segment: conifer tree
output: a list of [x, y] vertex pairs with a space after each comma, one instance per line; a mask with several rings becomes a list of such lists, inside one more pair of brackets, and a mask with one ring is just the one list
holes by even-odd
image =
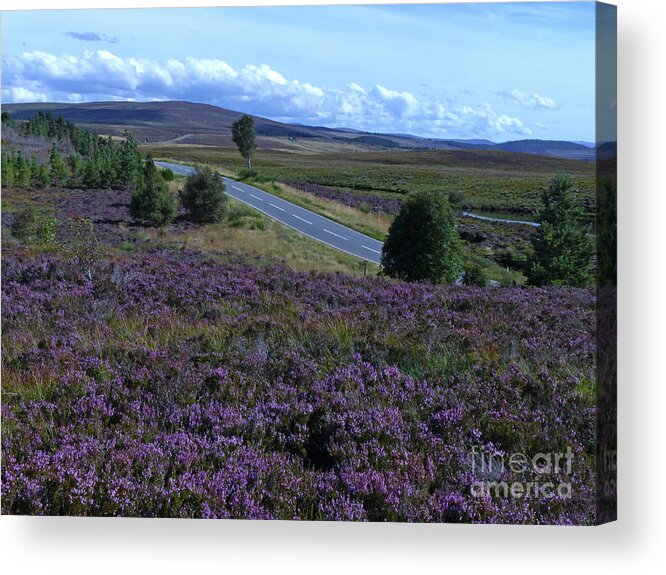
[[592, 248], [589, 225], [584, 223], [584, 213], [573, 192], [573, 180], [568, 174], [558, 173], [551, 181], [549, 186], [542, 191], [542, 208], [538, 211], [537, 216], [540, 226], [533, 242], [534, 253], [528, 273], [529, 284], [538, 286], [551, 285], [565, 285], [579, 287], [585, 287], [592, 282], [591, 266]]

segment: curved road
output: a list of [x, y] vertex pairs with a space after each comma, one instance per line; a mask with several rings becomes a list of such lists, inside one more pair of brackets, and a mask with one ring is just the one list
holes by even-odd
[[[309, 237], [339, 250], [373, 263], [380, 263], [383, 243], [349, 228], [260, 189], [225, 177], [226, 193], [233, 198], [250, 206], [271, 218]], [[154, 161], [155, 165], [164, 168], [168, 168], [180, 175], [190, 175], [194, 172], [194, 168], [185, 165], [160, 161]]]

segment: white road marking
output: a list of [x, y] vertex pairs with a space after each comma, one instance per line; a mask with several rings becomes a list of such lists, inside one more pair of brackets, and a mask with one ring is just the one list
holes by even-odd
[[263, 198], [257, 196], [251, 193], [250, 192], [250, 196], [260, 201], [264, 201]]
[[323, 231], [335, 236], [344, 240], [347, 240], [347, 238], [343, 236], [329, 230], [325, 228], [323, 228]]
[[[375, 257], [362, 255], [328, 242], [321, 238], [310, 234], [303, 230], [293, 226], [289, 223], [264, 210], [241, 197], [235, 198], [241, 202], [271, 218], [311, 239], [325, 244], [333, 248], [364, 260], [375, 263], [379, 263]], [[245, 194], [249, 193], [248, 189], [255, 189], [249, 186], [244, 189], [232, 184], [234, 181], [228, 178], [224, 178], [225, 183], [230, 187]], [[347, 240], [349, 239], [325, 228], [320, 228], [324, 231], [341, 239]], [[364, 249], [380, 254], [381, 252], [373, 249], [361, 244]], [[181, 166], [185, 170], [189, 169], [193, 173], [194, 169], [187, 166]], [[269, 204], [282, 211], [286, 210], [274, 204]], [[308, 221], [293, 214], [288, 214], [304, 221]], [[252, 194], [255, 199], [265, 200], [262, 198], [258, 198]], [[306, 222], [313, 226], [315, 225], [310, 222]], [[318, 217], [317, 213], [312, 215]], [[173, 166], [179, 166], [177, 163]], [[369, 241], [373, 238], [367, 238]]]
[[290, 214], [294, 217], [310, 225], [312, 225], [312, 222], [305, 219], [295, 214]]
[[333, 248], [351, 255], [373, 263], [380, 263], [366, 257], [329, 243], [322, 239], [297, 228], [282, 220], [278, 220], [275, 216], [250, 203], [245, 200], [238, 198], [239, 201], [264, 214], [270, 218], [275, 220], [292, 229], [314, 240], [325, 244]]

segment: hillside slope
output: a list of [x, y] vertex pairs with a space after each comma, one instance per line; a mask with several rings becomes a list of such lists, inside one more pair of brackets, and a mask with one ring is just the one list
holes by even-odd
[[[231, 126], [243, 113], [207, 104], [177, 101], [154, 102], [118, 102], [5, 104], [2, 108], [18, 120], [27, 119], [39, 110], [49, 111], [98, 133], [121, 136], [125, 129], [132, 131], [141, 142], [231, 146]], [[259, 147], [306, 152], [327, 152], [375, 149], [468, 149], [507, 151], [577, 159], [594, 160], [595, 150], [578, 143], [561, 141], [525, 140], [497, 144], [486, 140], [465, 140], [424, 138], [403, 134], [378, 134], [346, 129], [282, 123], [255, 115]]]

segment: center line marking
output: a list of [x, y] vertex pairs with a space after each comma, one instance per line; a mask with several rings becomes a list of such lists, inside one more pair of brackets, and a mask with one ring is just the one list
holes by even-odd
[[381, 254], [381, 251], [377, 250], [374, 249], [364, 245], [360, 246], [370, 251], [374, 252], [378, 254]]
[[236, 186], [232, 185], [233, 186], [230, 186], [238, 191], [243, 192], [246, 191]]
[[263, 198], [257, 196], [251, 193], [250, 192], [250, 196], [260, 201], [264, 201]]
[[285, 211], [284, 208], [283, 208], [272, 203], [269, 203], [269, 205], [271, 205], [273, 207], [282, 211]]
[[329, 230], [325, 228], [323, 228], [323, 231], [335, 236], [344, 240], [347, 240], [347, 238], [343, 236]]
[[292, 216], [310, 225], [313, 223], [295, 214], [292, 214]]

